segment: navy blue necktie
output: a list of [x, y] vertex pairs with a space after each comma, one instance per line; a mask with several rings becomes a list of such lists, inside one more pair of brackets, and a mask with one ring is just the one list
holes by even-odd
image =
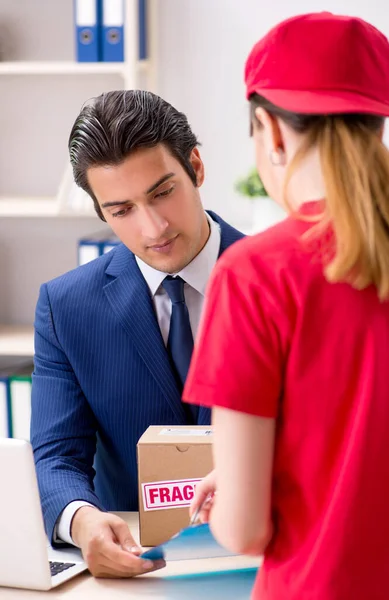
[[[184, 282], [182, 278], [168, 276], [163, 280], [162, 285], [169, 297], [172, 303], [172, 310], [167, 348], [170, 357], [175, 369], [180, 389], [182, 391], [187, 375], [193, 350], [193, 337], [190, 322], [188, 308], [185, 302], [184, 289]], [[192, 405], [187, 405], [195, 424], [197, 421], [198, 407]]]

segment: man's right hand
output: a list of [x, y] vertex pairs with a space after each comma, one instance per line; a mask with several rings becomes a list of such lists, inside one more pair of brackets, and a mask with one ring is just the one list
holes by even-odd
[[165, 566], [165, 561], [152, 561], [141, 559], [139, 556], [143, 551], [135, 542], [126, 523], [120, 518], [109, 513], [105, 513], [94, 507], [88, 506], [82, 506], [75, 514], [72, 521], [71, 530], [72, 539], [81, 549], [85, 561], [91, 574], [96, 577], [115, 577], [120, 578], [131, 577], [159, 569]]

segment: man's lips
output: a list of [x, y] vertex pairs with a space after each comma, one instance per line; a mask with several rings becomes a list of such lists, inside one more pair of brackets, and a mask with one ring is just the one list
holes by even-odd
[[157, 251], [165, 251], [169, 249], [178, 236], [177, 236], [170, 239], [169, 240], [148, 246], [148, 250], [149, 249]]

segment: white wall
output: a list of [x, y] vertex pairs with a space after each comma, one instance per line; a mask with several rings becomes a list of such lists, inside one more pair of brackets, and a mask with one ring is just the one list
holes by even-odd
[[389, 6], [387, 0], [277, 0], [273, 1], [255, 0], [159, 0], [160, 17], [159, 30], [159, 94], [188, 115], [190, 122], [203, 144], [202, 153], [207, 172], [207, 179], [203, 189], [203, 201], [206, 207], [215, 209], [224, 217], [237, 225], [248, 226], [251, 218], [251, 202], [243, 199], [234, 192], [234, 183], [253, 163], [253, 149], [248, 133], [248, 109], [244, 96], [243, 73], [244, 62], [253, 44], [280, 20], [299, 13], [327, 10], [341, 14], [351, 14], [368, 20], [389, 36]]

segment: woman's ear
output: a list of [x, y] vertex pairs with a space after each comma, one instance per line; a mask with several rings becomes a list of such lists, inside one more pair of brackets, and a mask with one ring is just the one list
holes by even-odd
[[255, 110], [255, 116], [262, 126], [267, 152], [269, 156], [276, 154], [278, 152], [285, 152], [285, 151], [282, 133], [277, 119], [261, 107], [257, 107]]

